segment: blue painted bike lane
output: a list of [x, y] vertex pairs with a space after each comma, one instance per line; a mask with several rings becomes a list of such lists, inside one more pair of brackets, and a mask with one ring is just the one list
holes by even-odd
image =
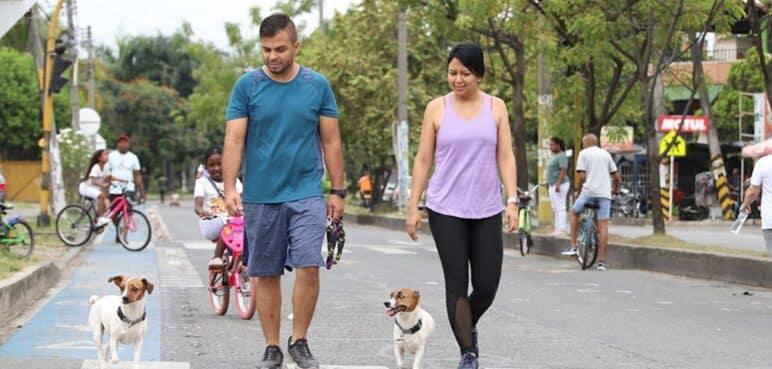
[[[90, 296], [120, 295], [120, 290], [113, 284], [107, 281], [113, 275], [136, 276], [146, 278], [157, 286], [153, 294], [145, 295], [148, 325], [144, 340], [142, 358], [147, 361], [160, 361], [161, 293], [156, 253], [152, 245], [140, 252], [129, 252], [114, 241], [115, 234], [111, 227], [107, 229], [101, 242], [92, 247], [82, 264], [76, 267], [68, 284], [54, 297], [22, 328], [13, 335], [0, 349], [0, 357], [11, 357], [15, 358], [36, 357], [83, 359], [94, 359], [96, 355], [92, 332], [87, 323], [90, 309], [89, 300]], [[123, 360], [129, 360], [133, 353], [133, 347], [119, 344], [119, 357]]]

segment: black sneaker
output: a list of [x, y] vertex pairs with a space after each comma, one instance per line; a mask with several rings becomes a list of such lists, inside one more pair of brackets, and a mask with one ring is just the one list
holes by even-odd
[[288, 341], [288, 353], [299, 369], [319, 369], [319, 363], [313, 356], [310, 350], [306, 339], [299, 339], [293, 344], [291, 336]]
[[283, 361], [283, 354], [278, 346], [273, 345], [266, 347], [264, 355], [263, 360], [257, 364], [257, 369], [281, 369]]
[[463, 355], [462, 355], [461, 359], [457, 368], [458, 369], [478, 369], [478, 363], [477, 356], [473, 353], [467, 353]]
[[478, 336], [478, 332], [476, 327], [473, 327], [472, 330], [472, 341], [474, 349], [474, 353], [479, 357], [479, 353]]

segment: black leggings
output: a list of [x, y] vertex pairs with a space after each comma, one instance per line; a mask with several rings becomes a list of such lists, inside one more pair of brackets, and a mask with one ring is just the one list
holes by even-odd
[[[462, 353], [473, 352], [472, 329], [493, 302], [500, 281], [503, 258], [502, 219], [500, 214], [484, 219], [465, 219], [445, 215], [429, 210], [429, 223], [442, 265], [445, 281], [447, 312], [451, 327]], [[470, 264], [471, 272], [472, 294], [468, 293]]]

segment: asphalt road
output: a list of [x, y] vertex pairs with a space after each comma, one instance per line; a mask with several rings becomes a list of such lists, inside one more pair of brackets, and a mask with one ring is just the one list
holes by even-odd
[[[504, 262], [503, 275], [496, 301], [479, 324], [482, 368], [769, 368], [772, 362], [772, 290], [631, 270], [580, 271], [575, 261], [533, 256], [523, 257], [507, 250]], [[149, 322], [156, 327], [145, 339], [159, 344], [142, 352], [146, 360], [194, 368], [253, 368], [264, 347], [257, 316], [251, 322], [239, 319], [233, 306], [225, 316], [215, 316], [211, 311], [204, 286], [211, 247], [200, 237], [190, 203], [179, 208], [158, 207], [170, 239], [157, 242], [140, 255], [124, 252], [110, 241], [108, 236], [91, 251], [41, 310], [0, 347], [0, 368], [85, 368], [84, 359], [95, 359], [95, 350], [88, 348], [90, 332], [83, 329], [88, 313], [88, 304], [70, 303], [62, 296], [77, 296], [111, 292], [108, 286], [100, 286], [103, 275], [145, 273], [157, 281], [155, 294], [148, 296], [159, 316]], [[425, 369], [456, 368], [459, 355], [447, 321], [440, 264], [430, 237], [423, 236], [414, 244], [404, 233], [346, 223], [348, 243], [341, 264], [322, 272], [322, 291], [309, 338], [312, 351], [327, 368], [394, 368], [391, 333], [393, 321], [384, 315], [383, 302], [393, 288], [406, 287], [421, 290], [423, 307], [437, 320], [437, 328], [426, 352]], [[37, 342], [58, 339], [63, 329], [79, 330], [77, 348], [68, 349], [59, 342]], [[291, 304], [283, 304], [282, 340], [289, 336]], [[31, 327], [41, 326], [41, 319], [55, 319], [47, 331], [30, 332]], [[283, 294], [291, 297], [292, 272], [284, 277]], [[44, 313], [51, 306], [59, 306], [61, 313]], [[99, 284], [78, 282], [88, 277], [94, 278]]]

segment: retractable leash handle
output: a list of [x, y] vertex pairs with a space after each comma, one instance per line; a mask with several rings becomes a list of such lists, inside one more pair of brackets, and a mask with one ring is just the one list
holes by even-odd
[[328, 270], [332, 268], [332, 265], [337, 264], [339, 261], [342, 253], [342, 249], [345, 242], [345, 233], [343, 230], [343, 224], [341, 219], [328, 219], [326, 231], [328, 254], [327, 252], [326, 267]]

